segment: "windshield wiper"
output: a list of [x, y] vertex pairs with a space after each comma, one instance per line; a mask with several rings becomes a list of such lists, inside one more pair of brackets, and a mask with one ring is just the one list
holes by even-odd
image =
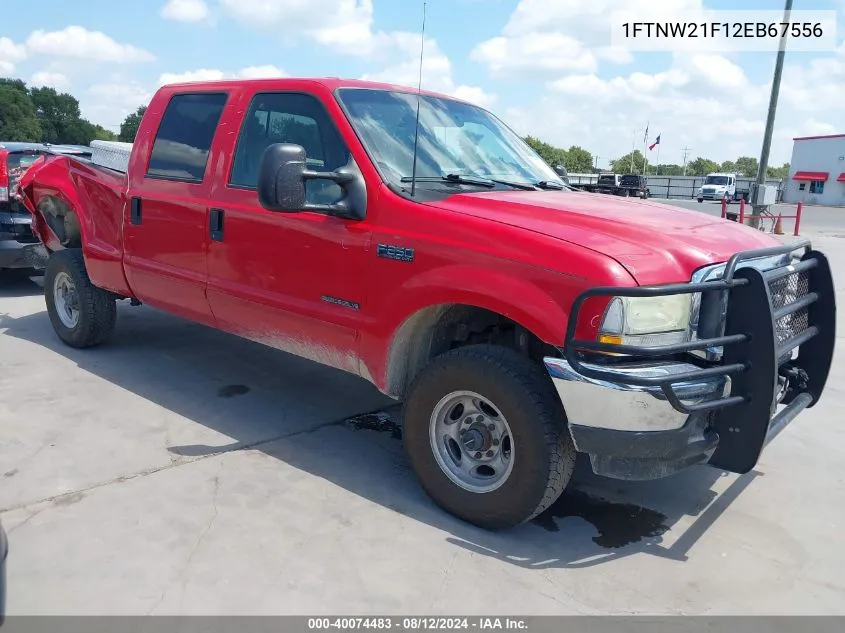
[[[419, 182], [446, 181], [460, 184], [475, 185], [489, 187], [494, 187], [496, 183], [489, 179], [477, 176], [453, 173], [449, 173], [439, 177], [423, 177], [417, 176], [415, 180]], [[400, 179], [402, 183], [412, 182], [415, 179], [412, 177], [404, 177]]]
[[563, 190], [567, 187], [565, 185], [552, 181], [540, 181], [534, 184], [538, 187], [547, 190]]

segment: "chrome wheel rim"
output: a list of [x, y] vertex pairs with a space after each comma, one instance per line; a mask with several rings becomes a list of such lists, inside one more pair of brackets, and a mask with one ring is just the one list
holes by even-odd
[[61, 272], [56, 275], [53, 286], [53, 292], [55, 307], [59, 318], [62, 324], [69, 329], [73, 329], [78, 324], [79, 318], [79, 304], [74, 282], [66, 272]]
[[489, 399], [471, 391], [455, 391], [442, 398], [434, 408], [430, 418], [429, 432], [431, 448], [438, 464], [445, 475], [455, 484], [465, 490], [476, 493], [487, 493], [496, 490], [506, 482], [512, 472], [514, 460], [514, 448], [511, 430], [504, 415]]

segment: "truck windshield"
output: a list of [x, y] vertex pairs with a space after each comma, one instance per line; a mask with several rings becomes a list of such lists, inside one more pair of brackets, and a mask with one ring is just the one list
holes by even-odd
[[705, 182], [706, 185], [728, 185], [728, 178], [725, 176], [707, 176]]
[[[478, 107], [454, 100], [423, 95], [420, 99], [416, 174], [418, 178], [439, 179], [446, 175], [469, 175], [517, 183], [564, 183], [552, 168], [547, 164], [520, 138], [493, 115]], [[412, 175], [416, 125], [417, 94], [390, 90], [346, 88], [337, 90], [337, 95], [361, 141], [385, 178], [398, 184]], [[456, 181], [453, 176], [452, 181], [470, 186], [478, 186], [466, 181]]]

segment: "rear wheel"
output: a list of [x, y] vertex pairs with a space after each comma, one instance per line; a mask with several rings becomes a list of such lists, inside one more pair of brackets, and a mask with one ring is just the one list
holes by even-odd
[[49, 258], [44, 278], [45, 297], [49, 316], [54, 329], [61, 340], [72, 347], [85, 348], [100, 344], [110, 336], [114, 329], [116, 321], [116, 304], [114, 296], [92, 284], [86, 270], [81, 249], [68, 249], [53, 253]]
[[703, 198], [697, 198], [697, 202], [700, 203], [704, 202], [703, 201]]
[[404, 444], [412, 467], [425, 491], [443, 509], [472, 524], [491, 530], [507, 529], [531, 519], [546, 509], [560, 496], [571, 476], [575, 459], [575, 450], [568, 433], [562, 407], [550, 379], [541, 367], [511, 349], [487, 345], [460, 348], [435, 359], [421, 374], [412, 386], [404, 407]]

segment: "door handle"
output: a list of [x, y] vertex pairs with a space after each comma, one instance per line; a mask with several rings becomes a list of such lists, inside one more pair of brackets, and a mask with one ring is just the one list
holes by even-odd
[[139, 225], [141, 222], [141, 197], [132, 197], [130, 203], [130, 222], [134, 225]]
[[210, 210], [209, 220], [210, 226], [210, 236], [213, 241], [223, 241], [224, 212], [223, 209], [214, 208]]

